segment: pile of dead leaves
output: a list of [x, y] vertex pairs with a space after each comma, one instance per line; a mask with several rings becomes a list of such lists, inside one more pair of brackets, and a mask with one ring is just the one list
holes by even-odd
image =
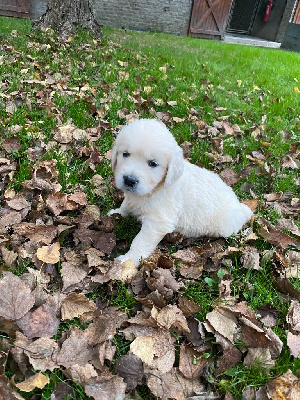
[[[230, 277], [226, 270], [219, 284], [219, 298], [203, 323], [194, 315], [202, 310], [198, 305], [181, 294], [186, 283], [197, 282], [204, 271], [215, 273], [230, 262], [230, 255], [238, 254], [243, 268], [261, 269], [261, 259], [268, 257], [273, 259], [275, 267], [274, 281], [280, 290], [292, 300], [286, 321], [289, 329], [287, 343], [293, 356], [300, 357], [300, 312], [299, 293], [289, 282], [286, 276], [297, 277], [299, 262], [299, 230], [291, 220], [280, 219], [275, 227], [263, 219], [256, 219], [256, 234], [251, 227], [244, 231], [236, 247], [228, 247], [224, 240], [204, 241], [202, 245], [192, 246], [175, 237], [179, 250], [170, 256], [165, 252], [155, 254], [143, 263], [138, 272], [129, 261], [122, 265], [117, 261], [111, 260], [116, 243], [113, 218], [102, 216], [97, 206], [89, 204], [85, 194], [79, 190], [69, 194], [61, 192], [55, 160], [43, 161], [33, 166], [32, 179], [24, 182], [21, 190], [17, 192], [7, 186], [17, 166], [4, 156], [1, 160], [1, 173], [3, 189], [0, 223], [0, 247], [4, 264], [11, 268], [26, 262], [26, 271], [18, 276], [4, 270], [0, 283], [0, 330], [8, 335], [2, 339], [1, 393], [4, 398], [21, 398], [19, 394], [14, 394], [13, 385], [25, 392], [44, 387], [49, 381], [48, 373], [58, 368], [62, 370], [65, 376], [82, 384], [87, 395], [97, 399], [122, 399], [129, 393], [133, 394], [137, 385], [147, 385], [153, 395], [161, 399], [220, 398], [217, 393], [211, 391], [211, 376], [216, 376], [242, 362], [245, 367], [259, 366], [267, 370], [274, 366], [284, 345], [272, 329], [278, 323], [275, 310], [263, 309], [257, 314], [243, 301], [232, 294]], [[129, 283], [128, 287], [140, 305], [129, 315], [99, 300], [90, 300], [88, 296], [97, 286], [107, 284], [107, 290], [113, 290], [115, 280]], [[272, 392], [293, 390], [293, 398], [300, 393], [300, 384], [290, 371], [258, 390], [253, 396], [259, 396], [262, 391], [270, 398], [274, 398]], [[253, 245], [259, 236], [274, 245], [274, 250], [263, 254]], [[130, 344], [127, 354], [117, 357], [114, 341], [117, 336]], [[61, 330], [62, 325], [75, 319], [80, 321], [81, 328], [71, 326], [69, 330]], [[280, 204], [280, 194], [266, 195], [266, 200]], [[10, 381], [4, 373], [6, 363], [15, 373]], [[62, 393], [67, 394], [73, 390], [66, 385]], [[60, 387], [53, 398], [61, 398]], [[219, 351], [213, 356], [216, 343]]]

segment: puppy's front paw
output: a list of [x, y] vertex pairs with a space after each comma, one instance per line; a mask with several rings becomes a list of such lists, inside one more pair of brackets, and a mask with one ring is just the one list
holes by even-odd
[[119, 214], [117, 213], [121, 214], [120, 209], [120, 208], [116, 209], [112, 209], [106, 214], [109, 216], [113, 215], [114, 214]]
[[123, 263], [128, 260], [129, 260], [129, 259], [133, 261], [135, 266], [138, 267], [139, 263], [139, 258], [136, 257], [128, 253], [126, 253], [126, 254], [118, 256], [116, 259], [120, 261], [122, 262], [120, 263]]

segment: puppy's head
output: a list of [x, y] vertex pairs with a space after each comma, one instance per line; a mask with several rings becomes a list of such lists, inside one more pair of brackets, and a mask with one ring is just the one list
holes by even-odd
[[181, 148], [178, 146], [174, 138], [166, 126], [157, 120], [149, 119], [141, 119], [131, 123], [123, 128], [118, 135], [112, 153], [112, 167], [115, 174], [116, 185], [118, 188], [141, 196], [151, 194], [156, 188], [170, 185], [178, 179], [183, 174], [183, 157]]

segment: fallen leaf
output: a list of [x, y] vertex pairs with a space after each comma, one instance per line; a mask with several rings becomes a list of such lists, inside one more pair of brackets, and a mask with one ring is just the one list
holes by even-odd
[[10, 381], [4, 374], [1, 374], [0, 377], [0, 398], [4, 400], [24, 400], [24, 397], [23, 397], [12, 388]]
[[255, 247], [252, 246], [248, 246], [244, 248], [243, 253], [241, 259], [244, 268], [248, 269], [261, 270], [262, 268], [260, 265], [260, 255], [258, 251]]
[[31, 291], [21, 279], [15, 275], [10, 272], [3, 272], [3, 277], [0, 281], [0, 316], [10, 320], [18, 320], [21, 318], [33, 307], [35, 300], [34, 296]]
[[170, 304], [158, 312], [156, 319], [157, 323], [162, 327], [169, 330], [170, 329], [174, 329], [179, 331], [180, 332], [190, 332], [186, 319], [184, 315], [180, 309], [175, 305]]
[[96, 310], [97, 308], [95, 304], [92, 300], [88, 300], [88, 299], [84, 294], [80, 293], [76, 293], [72, 292], [73, 293], [69, 293], [62, 303], [61, 310], [61, 314], [62, 320], [72, 320], [73, 318], [77, 318], [81, 316], [85, 313], [92, 312]]
[[195, 350], [191, 347], [185, 344], [180, 345], [179, 366], [179, 371], [187, 378], [192, 379], [196, 379], [200, 377], [203, 369], [211, 360], [202, 356], [203, 354]]
[[85, 385], [85, 393], [90, 396], [95, 400], [110, 400], [114, 399], [119, 400], [123, 400], [125, 397], [126, 383], [123, 382], [123, 378], [115, 375], [108, 378], [102, 382], [93, 384], [89, 384]]
[[234, 343], [235, 337], [238, 327], [238, 322], [234, 314], [228, 310], [221, 309], [217, 308], [211, 312], [207, 313], [206, 317], [211, 325], [216, 331], [220, 333], [232, 343]]
[[[56, 353], [58, 349], [58, 345], [56, 341], [47, 336], [44, 337], [40, 338], [31, 343], [27, 344], [23, 344], [22, 347], [25, 353], [28, 357], [31, 364], [34, 370], [38, 370], [44, 372], [47, 370], [53, 371], [54, 369], [59, 367], [55, 361]], [[21, 344], [15, 343], [16, 346]]]
[[287, 372], [277, 378], [270, 381], [266, 384], [268, 397], [273, 400], [295, 400], [300, 398], [300, 382], [298, 378], [289, 370]]
[[154, 396], [160, 399], [165, 400], [169, 399], [178, 400], [186, 400], [186, 397], [184, 393], [180, 382], [177, 377], [177, 375], [174, 369], [170, 372], [162, 374], [158, 371], [154, 370], [147, 370], [146, 368], [145, 372], [148, 372], [147, 377], [147, 385], [151, 391]]
[[43, 389], [50, 381], [48, 377], [39, 372], [22, 382], [16, 384], [16, 387], [22, 391], [29, 392], [30, 392], [36, 388]]
[[200, 306], [195, 302], [190, 300], [183, 296], [179, 296], [179, 302], [178, 306], [183, 313], [186, 317], [199, 312], [201, 311], [202, 307]]
[[296, 358], [300, 358], [300, 334], [296, 335], [290, 332], [288, 332], [287, 335], [287, 344], [290, 350], [292, 356], [293, 356]]
[[134, 354], [129, 352], [128, 354], [119, 357], [116, 362], [115, 371], [118, 375], [122, 377], [127, 385], [126, 391], [132, 391], [141, 382], [144, 375], [144, 369], [142, 360]]
[[139, 336], [131, 343], [130, 347], [130, 351], [135, 355], [140, 358], [143, 362], [149, 365], [151, 365], [152, 362], [154, 358], [154, 343], [155, 343], [152, 337], [150, 336]]
[[2, 255], [3, 261], [7, 266], [12, 267], [15, 263], [18, 257], [18, 254], [13, 251], [9, 251], [5, 246], [1, 246], [0, 249]]
[[44, 262], [44, 263], [55, 264], [60, 261], [60, 246], [59, 242], [57, 242], [53, 244], [48, 246], [42, 246], [42, 247], [38, 249], [36, 254], [38, 259]]
[[60, 321], [55, 314], [55, 310], [47, 304], [44, 304], [39, 307], [33, 311], [25, 314], [22, 318], [18, 319], [17, 324], [24, 334], [29, 338], [33, 338], [47, 336], [52, 336], [56, 334], [59, 326]]
[[63, 342], [60, 350], [57, 354], [56, 361], [59, 365], [69, 368], [73, 365], [76, 364], [84, 366], [92, 359], [93, 353], [92, 347], [90, 346], [86, 337], [80, 329], [76, 328], [71, 331], [71, 335]]
[[87, 363], [87, 364], [83, 366], [81, 365], [75, 364], [71, 366], [65, 371], [67, 375], [70, 375], [72, 379], [82, 385], [90, 383], [94, 381], [95, 381], [98, 376], [98, 374], [96, 370], [92, 364], [91, 363]]

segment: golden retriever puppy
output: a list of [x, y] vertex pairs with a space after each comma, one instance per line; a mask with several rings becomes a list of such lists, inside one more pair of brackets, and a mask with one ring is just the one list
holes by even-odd
[[239, 231], [246, 222], [250, 220], [252, 213], [251, 209], [240, 202], [231, 188], [224, 183], [218, 175], [203, 168], [199, 168], [185, 160], [181, 149], [170, 132], [164, 124], [154, 119], [140, 119], [129, 124], [122, 129], [118, 135], [112, 153], [112, 166], [115, 176], [116, 186], [124, 192], [125, 197], [119, 209], [110, 210], [109, 215], [116, 213], [126, 216], [130, 214], [136, 217], [142, 224], [140, 231], [134, 239], [128, 252], [118, 257], [123, 262], [128, 259], [132, 259], [137, 267], [140, 260], [149, 256], [166, 234], [174, 231], [179, 232], [185, 237], [214, 236], [228, 237]]

